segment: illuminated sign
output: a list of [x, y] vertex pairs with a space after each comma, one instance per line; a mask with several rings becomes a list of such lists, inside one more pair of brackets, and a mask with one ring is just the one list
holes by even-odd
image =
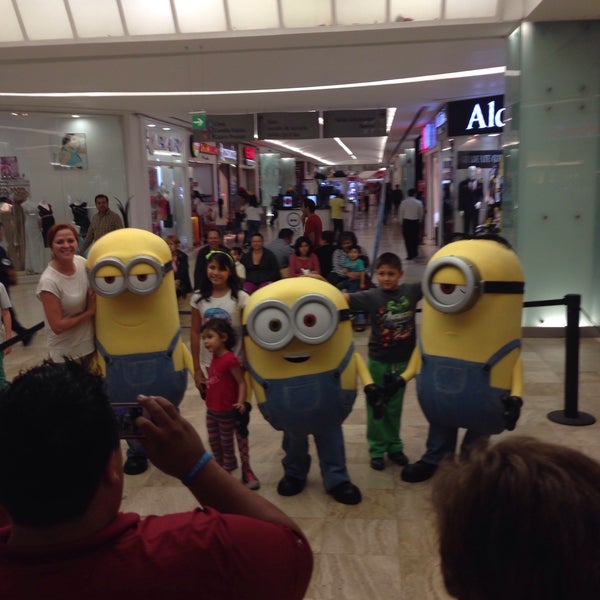
[[448, 131], [449, 136], [471, 135], [479, 133], [487, 134], [494, 133], [502, 133], [504, 126], [504, 97], [501, 95], [456, 102], [452, 102], [447, 105]]

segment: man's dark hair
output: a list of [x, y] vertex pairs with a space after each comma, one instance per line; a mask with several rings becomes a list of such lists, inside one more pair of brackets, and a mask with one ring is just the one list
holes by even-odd
[[389, 252], [385, 252], [378, 257], [375, 262], [374, 269], [376, 270], [384, 266], [391, 267], [400, 271], [402, 271], [402, 266], [401, 259], [394, 253]]
[[279, 232], [278, 234], [278, 238], [283, 239], [291, 239], [293, 236], [293, 231], [289, 228], [282, 228]]
[[42, 528], [70, 521], [79, 517], [87, 510], [96, 492], [111, 454], [119, 445], [116, 421], [106, 393], [103, 378], [87, 371], [76, 362], [68, 360], [63, 364], [55, 364], [47, 361], [18, 375], [9, 387], [0, 394], [0, 504], [6, 508], [15, 523], [25, 526]]
[[331, 230], [324, 230], [321, 234], [322, 245], [331, 244], [335, 243], [335, 232]]
[[307, 208], [309, 212], [314, 213], [316, 209], [315, 203], [311, 200], [307, 198], [306, 197], [303, 201], [303, 206]]
[[95, 197], [94, 202], [96, 203], [97, 200], [101, 198], [102, 198], [106, 199], [107, 203], [109, 203], [109, 199], [107, 195], [103, 194], [97, 194]]
[[410, 188], [408, 191], [408, 196], [414, 196], [416, 192], [416, 189], [414, 188]]

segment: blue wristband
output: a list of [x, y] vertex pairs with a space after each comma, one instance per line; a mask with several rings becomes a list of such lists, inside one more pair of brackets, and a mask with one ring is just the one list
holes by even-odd
[[205, 466], [212, 457], [212, 453], [205, 451], [204, 453], [192, 467], [184, 476], [181, 480], [184, 485], [189, 486], [192, 482]]

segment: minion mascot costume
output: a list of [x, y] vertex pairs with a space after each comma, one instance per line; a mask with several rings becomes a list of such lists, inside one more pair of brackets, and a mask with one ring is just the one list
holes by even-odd
[[[109, 397], [112, 403], [135, 402], [138, 394], [164, 396], [177, 407], [183, 398], [187, 385], [187, 370], [193, 372], [191, 355], [182, 341], [171, 256], [167, 243], [155, 234], [140, 229], [126, 228], [108, 233], [94, 243], [89, 253], [87, 262], [91, 286], [97, 294], [97, 307], [95, 319], [97, 356], [98, 365], [106, 380]], [[129, 447], [124, 470], [127, 474], [137, 474], [146, 471], [148, 462], [143, 447], [134, 440], [128, 440]]]
[[299, 277], [275, 282], [254, 292], [250, 297], [243, 315], [245, 353], [253, 390], [262, 414], [275, 429], [283, 431], [284, 476], [278, 483], [277, 492], [284, 496], [296, 495], [304, 489], [311, 461], [308, 451], [308, 435], [313, 434], [319, 458], [321, 473], [325, 489], [335, 500], [344, 504], [358, 504], [362, 498], [359, 488], [351, 483], [346, 464], [342, 424], [352, 409], [357, 393], [357, 375], [365, 386], [365, 394], [377, 397], [380, 392], [379, 386], [375, 385], [362, 358], [354, 349], [348, 306], [341, 292], [328, 283], [315, 278]]
[[461, 449], [464, 453], [474, 441], [515, 427], [522, 404], [522, 366], [520, 354], [521, 318], [524, 290], [524, 273], [518, 257], [507, 242], [498, 236], [489, 235], [449, 243], [432, 256], [424, 273], [422, 285], [424, 297], [420, 340], [400, 381], [400, 385], [416, 376], [418, 398], [422, 409], [430, 424], [425, 453], [419, 461], [403, 468], [402, 479], [408, 482], [420, 482], [431, 477], [444, 457], [455, 452], [459, 427], [467, 429]]

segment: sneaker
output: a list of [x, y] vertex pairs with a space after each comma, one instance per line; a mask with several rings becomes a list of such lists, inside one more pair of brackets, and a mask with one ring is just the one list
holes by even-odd
[[420, 460], [415, 463], [405, 466], [401, 474], [401, 480], [412, 483], [425, 481], [432, 477], [438, 466], [434, 464], [426, 463]]
[[242, 482], [251, 490], [258, 490], [260, 487], [260, 483], [250, 468], [242, 474]]
[[148, 467], [148, 458], [138, 456], [128, 457], [125, 463], [123, 469], [124, 473], [130, 475], [135, 475], [140, 474], [146, 471]]
[[299, 494], [304, 488], [306, 484], [306, 480], [297, 479], [297, 478], [288, 476], [284, 476], [279, 482], [277, 487], [277, 491], [280, 495], [285, 496], [293, 496]]
[[372, 469], [380, 471], [385, 469], [385, 461], [383, 457], [374, 457], [370, 459], [370, 466]]
[[396, 452], [392, 452], [388, 453], [389, 459], [395, 463], [401, 466], [406, 466], [409, 461], [408, 457], [401, 450]]
[[337, 502], [348, 505], [355, 505], [361, 502], [362, 496], [359, 488], [349, 481], [338, 484], [338, 485], [328, 492]]

